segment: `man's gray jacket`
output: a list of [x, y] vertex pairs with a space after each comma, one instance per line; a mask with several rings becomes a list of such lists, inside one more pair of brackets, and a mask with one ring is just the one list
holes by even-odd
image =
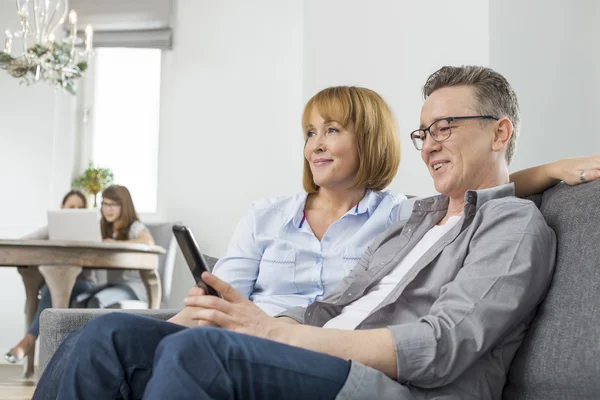
[[[500, 399], [508, 369], [538, 306], [548, 289], [553, 273], [556, 244], [555, 236], [532, 201], [515, 198], [513, 184], [490, 189], [466, 192], [464, 214], [458, 223], [423, 255], [389, 295], [356, 329], [389, 328], [394, 338], [397, 358], [397, 382], [374, 369], [353, 360], [348, 379], [336, 399]], [[339, 314], [345, 306], [363, 296], [396, 266], [424, 235], [446, 215], [448, 204], [447, 196], [437, 196], [415, 201], [409, 220], [396, 223], [373, 242], [349, 276], [344, 279], [335, 291], [307, 308], [294, 308], [281, 314], [308, 325], [321, 326]]]

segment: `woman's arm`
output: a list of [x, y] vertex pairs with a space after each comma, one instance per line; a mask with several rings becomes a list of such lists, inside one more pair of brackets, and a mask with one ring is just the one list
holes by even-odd
[[154, 240], [148, 229], [144, 227], [144, 229], [140, 231], [135, 239], [122, 240], [118, 240], [110, 238], [103, 239], [103, 242], [113, 243], [117, 242], [122, 243], [135, 243], [151, 245], [155, 244]]
[[525, 197], [539, 193], [561, 181], [571, 185], [576, 185], [582, 183], [581, 174], [583, 171], [585, 180], [589, 182], [600, 178], [600, 155], [595, 156], [563, 159], [555, 162], [530, 168], [516, 172], [510, 175], [510, 179], [515, 185], [516, 196]]
[[124, 241], [127, 242], [134, 243], [138, 243], [150, 245], [154, 245], [155, 243], [153, 238], [148, 229], [143, 229], [145, 230], [140, 231], [136, 239]]
[[[251, 209], [250, 212], [241, 220], [236, 228], [230, 243], [225, 257], [221, 258], [215, 266], [213, 272], [223, 280], [227, 282], [247, 298], [251, 295], [254, 289], [254, 285], [258, 275], [259, 266], [262, 254], [254, 239], [254, 214]], [[191, 327], [198, 326], [198, 322], [192, 319], [190, 313], [192, 311], [189, 307], [185, 307], [182, 311], [167, 321], [180, 325]], [[192, 288], [192, 293], [197, 288]]]
[[49, 238], [48, 228], [49, 227], [45, 226], [40, 228], [35, 231], [28, 234], [22, 237], [21, 240], [48, 240]]
[[249, 212], [238, 224], [235, 230], [227, 250], [226, 255], [217, 262], [214, 268], [213, 273], [228, 283], [247, 298], [252, 294], [259, 271], [259, 267], [263, 252], [259, 247], [255, 239], [255, 222], [256, 216], [252, 208]]

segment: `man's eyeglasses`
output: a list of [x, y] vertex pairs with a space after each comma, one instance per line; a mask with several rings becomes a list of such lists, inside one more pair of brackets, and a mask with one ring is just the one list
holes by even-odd
[[499, 120], [498, 117], [491, 115], [484, 115], [482, 116], [473, 116], [453, 117], [449, 117], [437, 120], [428, 127], [423, 129], [419, 129], [411, 132], [410, 137], [416, 149], [420, 151], [422, 150], [424, 142], [428, 133], [433, 140], [437, 142], [442, 142], [448, 139], [452, 135], [451, 125], [454, 121], [476, 119], [488, 119]]
[[120, 203], [108, 203], [103, 201], [101, 204], [102, 207], [104, 208], [108, 208], [112, 209], [117, 208], [121, 206]]

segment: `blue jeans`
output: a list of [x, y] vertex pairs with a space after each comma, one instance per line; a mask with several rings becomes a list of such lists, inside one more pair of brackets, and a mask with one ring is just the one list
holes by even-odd
[[350, 363], [338, 358], [250, 336], [234, 333], [217, 328], [186, 328], [159, 320], [121, 313], [114, 313], [91, 320], [85, 327], [70, 334], [60, 346], [39, 381], [33, 399], [245, 399], [334, 399], [344, 384], [349, 373]]
[[[46, 284], [44, 284], [41, 289], [41, 294], [36, 313], [28, 330], [28, 333], [37, 338], [39, 335], [39, 322], [40, 316], [43, 310], [47, 309], [52, 307], [51, 296], [48, 288]], [[78, 295], [90, 289], [94, 286], [93, 282], [86, 279], [81, 279], [79, 278], [75, 281], [70, 298], [70, 302]]]

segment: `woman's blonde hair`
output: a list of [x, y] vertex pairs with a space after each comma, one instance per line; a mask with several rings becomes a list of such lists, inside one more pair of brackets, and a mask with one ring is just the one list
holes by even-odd
[[[324, 89], [311, 98], [305, 106], [302, 118], [302, 127], [305, 133], [305, 144], [307, 139], [306, 132], [313, 110], [317, 112], [323, 119], [336, 121], [344, 127], [353, 122], [357, 139], [359, 166], [356, 178], [351, 187], [359, 187], [363, 186], [374, 191], [381, 191], [390, 184], [397, 172], [400, 160], [400, 146], [397, 133], [397, 127], [392, 113], [389, 107], [379, 94], [373, 91], [365, 88], [350, 86], [339, 86]], [[312, 193], [317, 192], [318, 188], [314, 181], [308, 160], [304, 159], [303, 185], [305, 192]]]

